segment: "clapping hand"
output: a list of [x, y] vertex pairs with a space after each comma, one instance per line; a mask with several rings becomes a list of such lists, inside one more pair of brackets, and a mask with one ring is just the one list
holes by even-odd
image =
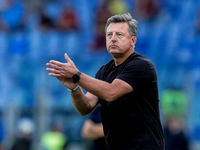
[[66, 87], [70, 89], [72, 89], [76, 86], [73, 82], [72, 80], [72, 76], [78, 72], [78, 70], [73, 62], [68, 56], [65, 52], [65, 55], [64, 56], [67, 62], [68, 63], [62, 63], [58, 61], [54, 60], [50, 60], [49, 63], [45, 64], [49, 67], [45, 70], [52, 72], [48, 74], [50, 75], [48, 76], [57, 77], [58, 80]]

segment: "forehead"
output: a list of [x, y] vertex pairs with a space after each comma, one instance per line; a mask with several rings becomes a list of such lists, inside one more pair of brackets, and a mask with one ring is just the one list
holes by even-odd
[[125, 22], [122, 22], [118, 23], [110, 23], [108, 27], [107, 28], [107, 32], [120, 32], [118, 31], [123, 32], [128, 32], [129, 27], [127, 23]]

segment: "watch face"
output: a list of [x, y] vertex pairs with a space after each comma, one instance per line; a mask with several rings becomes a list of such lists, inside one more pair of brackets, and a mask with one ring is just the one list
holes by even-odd
[[73, 77], [73, 82], [75, 83], [79, 81], [80, 78], [79, 75], [75, 74], [76, 75], [73, 75], [72, 79]]

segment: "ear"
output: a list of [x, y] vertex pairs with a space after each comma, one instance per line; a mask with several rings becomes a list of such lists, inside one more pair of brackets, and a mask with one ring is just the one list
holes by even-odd
[[137, 40], [136, 36], [132, 36], [131, 39], [131, 44], [133, 47], [136, 43], [136, 39]]

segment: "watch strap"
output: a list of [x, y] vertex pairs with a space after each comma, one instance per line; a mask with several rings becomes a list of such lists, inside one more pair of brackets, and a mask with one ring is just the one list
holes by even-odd
[[79, 76], [82, 74], [79, 70], [77, 74]]

